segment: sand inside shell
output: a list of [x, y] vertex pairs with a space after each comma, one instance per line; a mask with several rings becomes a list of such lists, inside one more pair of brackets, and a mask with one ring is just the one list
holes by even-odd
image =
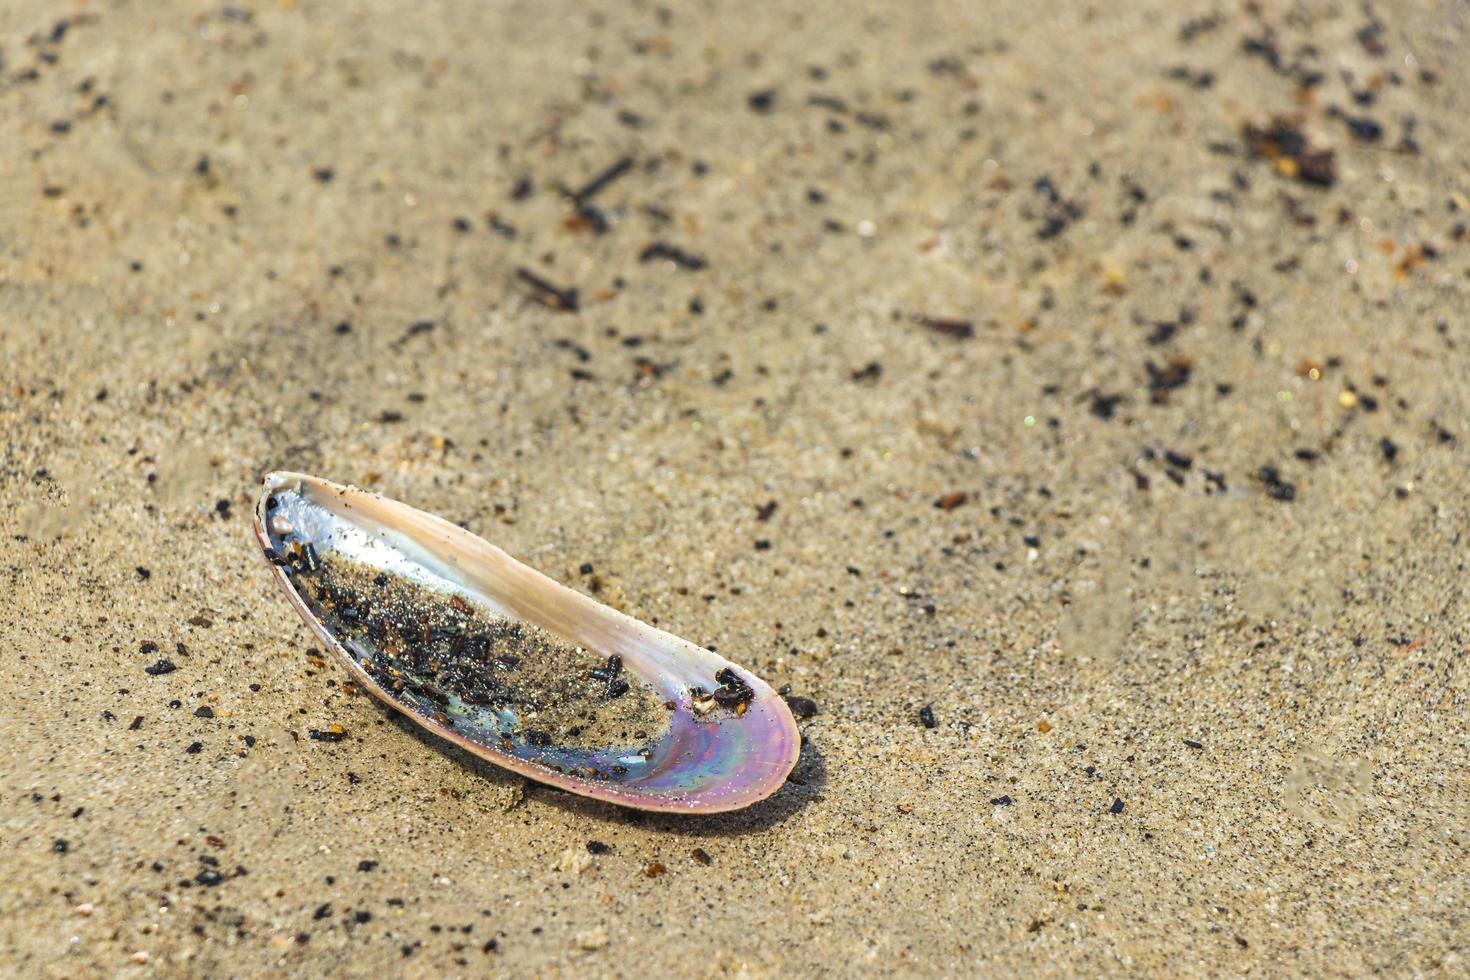
[[316, 570], [297, 574], [296, 585], [311, 611], [384, 691], [404, 708], [447, 725], [472, 738], [535, 757], [535, 750], [549, 746], [593, 750], [624, 746], [634, 752], [657, 741], [669, 725], [670, 710], [651, 687], [614, 658], [569, 643], [542, 628], [496, 614], [462, 596], [444, 594], [390, 572], [332, 553], [320, 556]]

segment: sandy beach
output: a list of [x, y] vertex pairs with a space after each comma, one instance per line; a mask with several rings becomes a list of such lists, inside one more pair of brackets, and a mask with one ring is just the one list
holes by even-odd
[[[674, 3], [250, 0], [226, 4], [10, 1], [0, 6], [0, 554], [8, 615], [0, 618], [0, 972], [8, 976], [1463, 976], [1470, 968], [1470, 56], [1470, 12], [1459, 3], [961, 2]], [[273, 582], [249, 526], [261, 477], [283, 468], [372, 489], [448, 518], [597, 600], [725, 655], [816, 706], [788, 784], [749, 810], [703, 817], [640, 813], [550, 789], [448, 747], [345, 683]]]

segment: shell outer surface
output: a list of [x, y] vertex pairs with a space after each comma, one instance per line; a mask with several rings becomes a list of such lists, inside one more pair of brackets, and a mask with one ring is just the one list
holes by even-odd
[[788, 706], [765, 682], [715, 653], [631, 618], [552, 580], [454, 524], [394, 500], [299, 473], [268, 474], [253, 517], [256, 536], [289, 600], [356, 683], [424, 728], [492, 763], [577, 794], [646, 810], [709, 813], [743, 808], [779, 790], [796, 762], [801, 740]]

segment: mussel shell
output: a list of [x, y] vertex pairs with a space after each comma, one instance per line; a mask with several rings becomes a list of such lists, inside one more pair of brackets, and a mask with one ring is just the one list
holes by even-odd
[[[788, 706], [767, 684], [720, 655], [631, 618], [552, 580], [455, 524], [379, 495], [294, 472], [268, 475], [254, 517], [255, 533], [287, 597], [357, 684], [436, 735], [507, 769], [578, 794], [641, 809], [683, 812], [716, 812], [742, 808], [767, 797], [781, 786], [797, 760], [801, 741]], [[639, 710], [657, 722], [599, 744], [560, 744], [558, 733], [537, 730], [504, 678], [514, 678], [523, 656], [552, 659], [527, 663], [545, 676], [550, 664], [577, 663], [560, 678], [588, 717]], [[466, 656], [458, 628], [477, 633], [478, 656]], [[508, 642], [524, 647], [516, 656], [489, 657], [488, 648], [505, 649]], [[545, 709], [564, 687], [559, 680], [536, 703]], [[375, 574], [369, 583], [354, 573], [358, 568]]]

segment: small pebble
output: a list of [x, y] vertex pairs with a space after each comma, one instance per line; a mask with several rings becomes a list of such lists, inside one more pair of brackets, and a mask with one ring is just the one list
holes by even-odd
[[818, 714], [818, 707], [815, 701], [810, 698], [786, 695], [784, 699], [793, 716], [797, 720], [804, 720]]

